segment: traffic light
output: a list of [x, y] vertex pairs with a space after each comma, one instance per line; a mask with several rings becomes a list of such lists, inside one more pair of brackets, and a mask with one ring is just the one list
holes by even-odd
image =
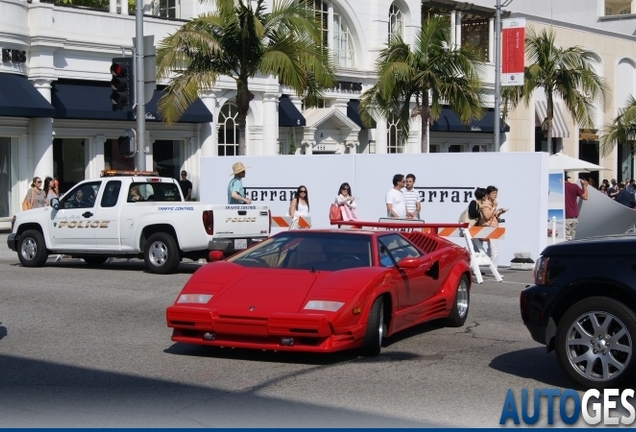
[[134, 61], [132, 57], [126, 58], [113, 58], [110, 70], [112, 76], [111, 85], [112, 91], [111, 96], [111, 100], [113, 111], [120, 110], [132, 110], [134, 102], [134, 90], [135, 86], [134, 75]]
[[128, 135], [124, 136], [120, 136], [118, 139], [118, 153], [125, 157], [130, 157], [136, 153], [136, 142], [133, 133], [132, 137]]

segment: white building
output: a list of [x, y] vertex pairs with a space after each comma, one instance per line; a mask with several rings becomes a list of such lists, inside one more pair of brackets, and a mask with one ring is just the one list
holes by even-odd
[[[117, 151], [117, 137], [136, 125], [131, 113], [111, 110], [109, 85], [111, 59], [122, 55], [122, 47], [131, 47], [135, 29], [134, 11], [128, 11], [127, 1], [111, 0], [109, 10], [96, 10], [33, 0], [3, 0], [0, 4], [0, 46], [5, 54], [0, 65], [0, 220], [6, 224], [18, 210], [33, 176], [57, 175], [64, 190], [81, 179], [98, 176], [102, 168], [133, 168], [134, 160], [120, 157]], [[328, 92], [319, 108], [304, 109], [301, 99], [280, 86], [276, 77], [261, 77], [250, 81], [250, 91], [255, 94], [247, 121], [246, 151], [248, 155], [288, 154], [294, 147], [297, 154], [332, 153], [416, 153], [420, 152], [419, 122], [414, 122], [409, 139], [402, 143], [397, 139], [395, 125], [380, 120], [373, 129], [364, 128], [356, 108], [361, 93], [373, 84], [375, 60], [392, 32], [400, 32], [410, 42], [420, 25], [422, 5], [445, 8], [451, 16], [451, 35], [457, 43], [469, 43], [478, 48], [486, 65], [484, 79], [492, 102], [494, 75], [494, 1], [463, 3], [450, 0], [313, 0], [317, 14], [322, 14], [326, 39], [338, 59], [339, 85]], [[146, 167], [177, 178], [180, 170], [187, 170], [198, 197], [199, 157], [237, 155], [233, 80], [221, 79], [214, 91], [204, 94], [171, 129], [159, 122], [155, 107], [159, 90], [147, 107]], [[464, 127], [449, 108], [430, 128], [430, 152], [531, 151], [541, 147], [535, 144], [535, 107], [520, 106], [511, 116], [498, 149], [493, 148], [493, 110], [483, 119]], [[522, 14], [539, 26], [550, 25], [558, 29], [560, 43], [592, 47], [599, 56], [599, 71], [615, 87], [625, 74], [632, 77], [624, 91], [616, 92], [614, 114], [628, 94], [635, 94], [636, 47], [633, 36], [588, 24], [575, 25]], [[145, 5], [144, 33], [159, 41], [186, 20], [210, 9], [211, 5], [192, 0], [153, 0]], [[565, 111], [558, 144], [566, 149], [578, 145], [578, 130]], [[534, 0], [516, 0], [509, 9], [515, 14], [516, 3], [534, 4]], [[615, 170], [616, 160], [600, 161]], [[602, 119], [606, 122], [615, 115], [608, 111]]]

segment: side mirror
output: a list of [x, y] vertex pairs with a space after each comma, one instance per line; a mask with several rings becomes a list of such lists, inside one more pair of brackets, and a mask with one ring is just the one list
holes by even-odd
[[49, 203], [52, 208], [56, 210], [60, 209], [59, 208], [59, 199], [57, 198], [52, 198]]
[[210, 262], [219, 261], [224, 259], [224, 255], [222, 251], [216, 250], [212, 250], [214, 251], [210, 251], [208, 255], [208, 261]]
[[421, 265], [420, 264], [419, 258], [407, 257], [398, 262], [398, 268], [411, 269], [417, 268]]

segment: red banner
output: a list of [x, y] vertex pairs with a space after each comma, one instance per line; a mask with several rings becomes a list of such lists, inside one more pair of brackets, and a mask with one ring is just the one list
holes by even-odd
[[525, 61], [525, 18], [516, 18], [514, 19], [507, 19], [502, 21], [503, 26], [502, 35], [501, 80], [501, 85], [507, 86], [518, 85], [523, 85], [523, 80]]

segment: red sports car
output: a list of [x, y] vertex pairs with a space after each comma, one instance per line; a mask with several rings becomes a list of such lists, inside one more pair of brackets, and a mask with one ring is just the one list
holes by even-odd
[[186, 284], [173, 305], [166, 309], [167, 323], [173, 330], [172, 340], [176, 342], [214, 346], [286, 351], [331, 352], [358, 348], [363, 356], [379, 355], [383, 338], [409, 327], [432, 320], [445, 319], [450, 326], [462, 326], [467, 320], [471, 282], [468, 251], [433, 233], [380, 230], [376, 229], [299, 230], [282, 232], [251, 248], [222, 261], [213, 262], [197, 270]]

